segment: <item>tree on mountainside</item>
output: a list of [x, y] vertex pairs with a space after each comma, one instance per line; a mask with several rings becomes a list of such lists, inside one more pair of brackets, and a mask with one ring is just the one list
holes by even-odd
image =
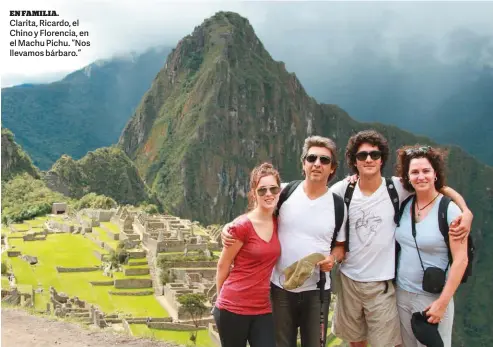
[[205, 295], [201, 293], [192, 293], [188, 294], [185, 294], [178, 297], [178, 301], [184, 308], [185, 312], [189, 314], [197, 330], [191, 332], [190, 336], [190, 340], [196, 345], [197, 336], [199, 324], [200, 319], [204, 316], [207, 311], [207, 307], [204, 303], [208, 300]]

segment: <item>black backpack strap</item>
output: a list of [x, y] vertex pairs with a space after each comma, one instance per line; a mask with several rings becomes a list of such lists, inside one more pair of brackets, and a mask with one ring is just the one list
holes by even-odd
[[344, 197], [344, 201], [347, 207], [347, 208], [349, 212], [349, 207], [354, 191], [357, 182], [352, 183], [350, 182], [347, 187], [345, 193]]
[[399, 212], [399, 197], [397, 191], [393, 182], [391, 178], [385, 178], [386, 182], [387, 190], [391, 199], [394, 209], [394, 221], [397, 226], [399, 226], [400, 219]]
[[[414, 194], [410, 195], [406, 200], [405, 199], [401, 205], [397, 216], [398, 216], [396, 223], [398, 226], [399, 224], [401, 219], [405, 208], [410, 201], [411, 201], [414, 196]], [[394, 281], [396, 280], [397, 276], [398, 263], [400, 248], [401, 250], [400, 244], [399, 244], [396, 239], [395, 243], [396, 247], [395, 248], [395, 272]]]
[[354, 191], [357, 182], [352, 183], [350, 182], [347, 187], [345, 192], [344, 199], [344, 203], [346, 204], [348, 213], [348, 219], [346, 223], [345, 234], [346, 232], [345, 251], [349, 253], [349, 231], [350, 227], [349, 218], [349, 208], [350, 204]]
[[397, 220], [396, 223], [398, 227], [403, 214], [405, 208], [409, 202], [414, 197], [414, 193], [413, 195], [411, 195], [402, 202], [404, 203], [402, 203], [397, 216]]
[[337, 236], [342, 226], [344, 219], [345, 211], [344, 202], [342, 198], [336, 194], [333, 193], [334, 204], [335, 218], [335, 227], [332, 241], [331, 245], [331, 249], [334, 249], [336, 241]]
[[282, 205], [289, 197], [292, 194], [302, 181], [303, 180], [294, 180], [296, 181], [292, 181], [289, 183], [287, 185], [282, 191], [279, 197], [278, 203], [275, 210], [274, 214], [277, 218], [279, 216], [279, 212]]
[[451, 198], [447, 196], [442, 196], [442, 199], [440, 200], [438, 212], [438, 222], [440, 231], [442, 235], [447, 246], [448, 251], [449, 263], [450, 265], [452, 262], [452, 256], [450, 248], [448, 232], [449, 234], [448, 214], [447, 216], [449, 203], [451, 202]]

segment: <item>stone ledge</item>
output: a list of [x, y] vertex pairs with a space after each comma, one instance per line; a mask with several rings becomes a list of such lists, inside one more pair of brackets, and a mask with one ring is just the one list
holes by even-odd
[[87, 272], [98, 271], [101, 269], [98, 267], [75, 267], [73, 268], [56, 266], [56, 268], [57, 272], [61, 273], [66, 272]]
[[111, 295], [122, 296], [142, 296], [153, 295], [154, 293], [154, 291], [148, 290], [144, 291], [133, 292], [113, 291], [109, 291], [107, 292]]
[[149, 274], [150, 273], [150, 269], [147, 267], [145, 268], [124, 268], [124, 275], [126, 276], [145, 275]]
[[148, 288], [152, 288], [152, 280], [150, 279], [137, 279], [134, 278], [130, 279], [118, 279], [114, 280], [114, 284], [115, 288], [120, 289], [131, 289]]
[[114, 280], [110, 280], [112, 281], [94, 281], [88, 282], [92, 285], [95, 286], [113, 286], [114, 284]]

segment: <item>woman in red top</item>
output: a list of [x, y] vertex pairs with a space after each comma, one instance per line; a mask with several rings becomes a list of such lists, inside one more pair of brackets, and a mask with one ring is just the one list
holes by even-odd
[[253, 170], [250, 177], [249, 212], [237, 218], [234, 222], [230, 232], [238, 241], [228, 248], [223, 248], [217, 267], [216, 281], [218, 296], [213, 313], [221, 340], [222, 347], [245, 347], [248, 341], [251, 347], [275, 347], [275, 333], [269, 294], [271, 273], [281, 251], [277, 233], [277, 219], [272, 215], [279, 199], [280, 187], [280, 179], [278, 171], [270, 164], [264, 163]]

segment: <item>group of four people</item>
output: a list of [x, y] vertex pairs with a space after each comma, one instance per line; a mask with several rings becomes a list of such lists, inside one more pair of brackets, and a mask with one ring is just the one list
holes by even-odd
[[[213, 313], [223, 347], [243, 347], [248, 343], [252, 347], [296, 347], [299, 328], [302, 347], [320, 346], [321, 334], [326, 338], [328, 317], [331, 294], [331, 281], [328, 275], [325, 288], [317, 289], [321, 273], [330, 272], [336, 264], [339, 286], [332, 323], [332, 333], [356, 347], [369, 345], [373, 347], [400, 346], [421, 346], [411, 329], [411, 318], [414, 312], [424, 312], [429, 323], [438, 324], [438, 330], [445, 346], [451, 346], [454, 309], [453, 297], [467, 265], [467, 239], [473, 217], [464, 200], [457, 192], [445, 185], [444, 152], [436, 148], [409, 145], [398, 150], [396, 176], [389, 179], [382, 177], [382, 171], [389, 157], [389, 147], [386, 139], [377, 131], [365, 130], [350, 137], [345, 153], [347, 165], [357, 175], [328, 186], [338, 166], [336, 145], [331, 139], [319, 136], [308, 137], [303, 146], [301, 158], [304, 180], [291, 191], [289, 197], [278, 207], [279, 198], [283, 188], [278, 171], [270, 164], [264, 163], [250, 173], [249, 211], [225, 226], [222, 232], [223, 248], [217, 267], [217, 297]], [[315, 264], [318, 269], [294, 289], [284, 289], [285, 269], [315, 252], [326, 257]], [[444, 289], [433, 294], [422, 289], [424, 265], [448, 270]], [[444, 194], [454, 201], [448, 205], [449, 240], [448, 245], [438, 227], [438, 205]], [[337, 201], [343, 200], [344, 215], [337, 217]], [[449, 249], [454, 260], [449, 264]], [[406, 205], [397, 213], [404, 201]]]

